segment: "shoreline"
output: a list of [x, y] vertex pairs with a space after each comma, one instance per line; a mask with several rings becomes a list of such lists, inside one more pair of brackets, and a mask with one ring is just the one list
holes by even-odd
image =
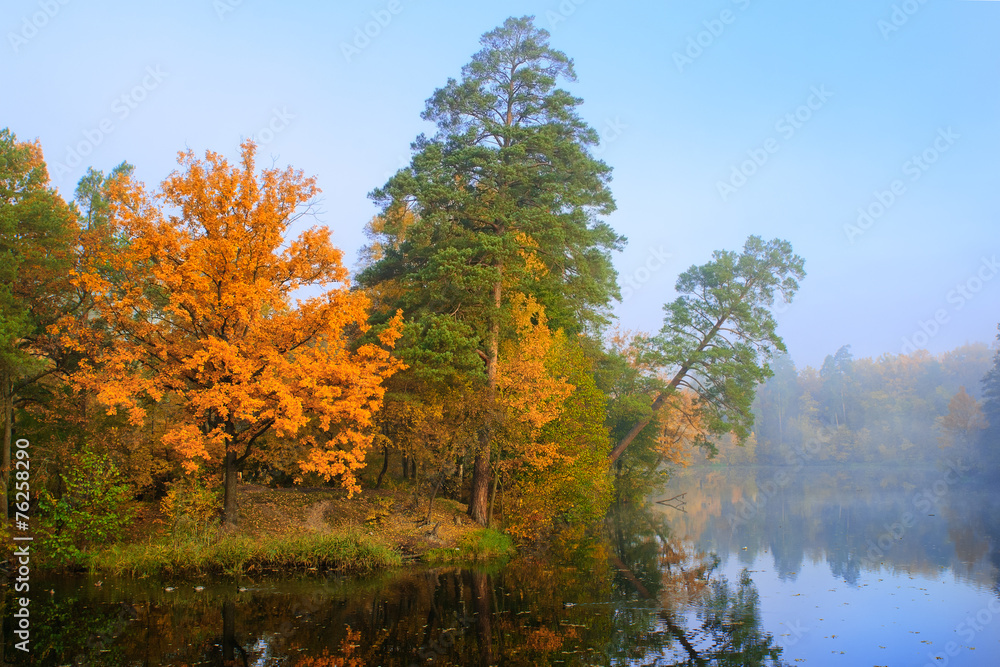
[[312, 572], [365, 575], [418, 564], [478, 563], [506, 558], [514, 553], [513, 541], [506, 534], [471, 523], [465, 516], [465, 505], [446, 498], [435, 498], [428, 523], [427, 499], [404, 489], [369, 489], [349, 500], [342, 491], [331, 488], [273, 488], [244, 484], [240, 490], [240, 522], [235, 529], [224, 530], [215, 519], [198, 523], [194, 520], [170, 521], [154, 503], [140, 503], [137, 521], [127, 532], [139, 538], [84, 551], [83, 563], [40, 563], [44, 572], [75, 571], [99, 575], [130, 577], [167, 577], [234, 576]]

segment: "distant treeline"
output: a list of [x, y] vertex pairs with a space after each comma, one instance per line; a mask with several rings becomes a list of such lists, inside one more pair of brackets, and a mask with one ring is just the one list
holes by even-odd
[[720, 446], [720, 460], [732, 463], [782, 464], [849, 463], [933, 463], [949, 457], [995, 468], [999, 457], [995, 453], [1000, 422], [1000, 373], [997, 369], [1000, 358], [1000, 346], [993, 349], [983, 343], [972, 343], [935, 357], [923, 350], [907, 355], [884, 355], [877, 358], [854, 358], [848, 345], [826, 358], [820, 369], [807, 366], [798, 370], [789, 356], [779, 356], [772, 365], [774, 375], [759, 388], [754, 405], [755, 437], [743, 448]]

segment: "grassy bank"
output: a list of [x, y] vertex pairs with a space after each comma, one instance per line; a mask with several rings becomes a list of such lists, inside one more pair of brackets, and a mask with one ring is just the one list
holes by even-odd
[[515, 549], [512, 539], [507, 535], [492, 529], [479, 529], [464, 535], [455, 547], [431, 549], [423, 555], [422, 560], [432, 564], [466, 562], [478, 562], [502, 559], [513, 555]]
[[164, 536], [144, 544], [115, 545], [98, 552], [91, 563], [91, 569], [96, 572], [130, 576], [188, 575], [210, 573], [237, 575], [279, 570], [320, 570], [364, 574], [402, 564], [400, 551], [367, 535], [352, 531], [347, 533], [313, 533], [264, 537], [244, 535], [227, 535], [214, 540], [184, 539]]
[[281, 571], [330, 571], [364, 575], [415, 561], [434, 563], [482, 562], [507, 557], [515, 551], [511, 538], [499, 532], [481, 528], [465, 519], [465, 506], [454, 501], [438, 498], [428, 524], [425, 501], [414, 503], [412, 494], [398, 490], [371, 490], [348, 501], [343, 494], [329, 489], [276, 489], [246, 486], [241, 494], [240, 529], [226, 533], [211, 525], [189, 523], [180, 530], [150, 504], [141, 511], [142, 520], [128, 532], [143, 538], [109, 545], [86, 553], [86, 566], [92, 573], [125, 576], [190, 576], [206, 574], [237, 575]]

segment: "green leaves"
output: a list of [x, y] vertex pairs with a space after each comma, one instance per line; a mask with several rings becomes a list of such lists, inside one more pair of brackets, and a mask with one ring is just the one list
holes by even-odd
[[369, 265], [358, 278], [362, 286], [371, 287], [396, 279], [406, 291], [398, 305], [410, 316], [418, 312], [453, 313], [475, 327], [480, 338], [485, 340], [493, 307], [492, 284], [502, 279], [505, 293], [515, 291], [539, 297], [556, 326], [570, 333], [607, 322], [609, 301], [619, 295], [609, 254], [625, 242], [597, 217], [614, 211], [614, 202], [607, 188], [611, 168], [590, 156], [587, 147], [596, 143], [597, 135], [575, 112], [582, 101], [555, 87], [560, 79], [575, 80], [570, 58], [548, 46], [548, 32], [535, 28], [530, 17], [509, 20], [482, 38], [483, 49], [463, 68], [461, 80], [451, 79], [429, 99], [423, 117], [438, 124], [434, 138], [417, 137], [411, 164], [370, 195], [382, 208], [383, 227], [373, 238], [378, 246], [393, 249]]
[[90, 547], [116, 541], [133, 520], [134, 510], [131, 500], [132, 490], [110, 458], [85, 448], [61, 475], [63, 492], [58, 500], [43, 488], [39, 505], [43, 535], [41, 545], [46, 554], [54, 563], [62, 565], [84, 565], [87, 559], [86, 550]]
[[[682, 390], [693, 392], [698, 398], [695, 414], [709, 435], [717, 436], [731, 432], [741, 444], [749, 437], [753, 421], [751, 407], [757, 386], [772, 375], [769, 363], [776, 351], [786, 351], [783, 342], [776, 332], [776, 323], [769, 309], [778, 293], [786, 301], [790, 301], [805, 274], [803, 259], [794, 254], [789, 242], [777, 239], [765, 242], [758, 236], [749, 236], [741, 254], [729, 251], [714, 251], [712, 261], [700, 266], [692, 266], [677, 279], [676, 290], [682, 295], [664, 307], [666, 314], [662, 329], [640, 356], [642, 362], [659, 368], [673, 378], [652, 404], [652, 413], [665, 406], [671, 393]], [[652, 420], [652, 414], [637, 423], [612, 451], [610, 457], [613, 462]], [[712, 443], [703, 438], [698, 443], [715, 452]]]
[[748, 437], [753, 420], [750, 408], [757, 385], [771, 376], [769, 363], [776, 351], [786, 351], [783, 342], [776, 332], [776, 323], [769, 309], [778, 293], [786, 302], [792, 298], [804, 273], [804, 260], [795, 254], [787, 241], [775, 239], [765, 243], [759, 236], [750, 236], [740, 254], [729, 251], [715, 251], [712, 262], [690, 268], [677, 279], [676, 288], [682, 295], [665, 307], [666, 315], [663, 327], [653, 342], [652, 356], [662, 365], [672, 369], [676, 379], [671, 388], [685, 388], [698, 394], [702, 401], [702, 414], [713, 434], [733, 432], [741, 443]]
[[0, 130], [0, 366], [15, 379], [38, 372], [41, 349], [47, 326], [53, 323], [69, 304], [67, 275], [72, 265], [72, 245], [76, 229], [75, 219], [68, 206], [50, 185], [40, 146], [36, 143], [19, 142], [7, 128]]

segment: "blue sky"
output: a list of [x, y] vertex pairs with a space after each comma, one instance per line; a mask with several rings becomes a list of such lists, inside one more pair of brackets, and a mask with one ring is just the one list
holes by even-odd
[[209, 149], [235, 157], [241, 138], [256, 136], [262, 157], [315, 174], [323, 191], [320, 223], [328, 225], [352, 265], [364, 240], [363, 225], [376, 211], [365, 195], [406, 162], [414, 136], [434, 129], [419, 118], [425, 100], [479, 50], [478, 38], [511, 15], [530, 15], [575, 62], [578, 80], [566, 87], [585, 100], [580, 113], [606, 138], [598, 154], [615, 169], [612, 187], [619, 208], [607, 221], [630, 242], [615, 261], [628, 295], [615, 309], [625, 329], [656, 330], [679, 271], [708, 260], [713, 249], [739, 249], [748, 234], [786, 238], [806, 260], [807, 276], [793, 304], [779, 309], [779, 329], [797, 363], [814, 365], [846, 343], [858, 357], [908, 351], [906, 343], [938, 353], [970, 341], [993, 341], [1000, 310], [1000, 43], [1000, 2], [949, 0], [777, 2], [734, 0], [615, 3], [599, 0], [490, 3], [437, 3], [402, 0], [345, 3], [197, 0], [157, 3], [15, 0], [0, 20], [1, 126], [8, 126], [23, 140], [40, 139], [56, 185], [68, 197], [88, 165], [107, 170], [126, 159], [149, 186], [157, 185], [176, 166], [176, 151]]

